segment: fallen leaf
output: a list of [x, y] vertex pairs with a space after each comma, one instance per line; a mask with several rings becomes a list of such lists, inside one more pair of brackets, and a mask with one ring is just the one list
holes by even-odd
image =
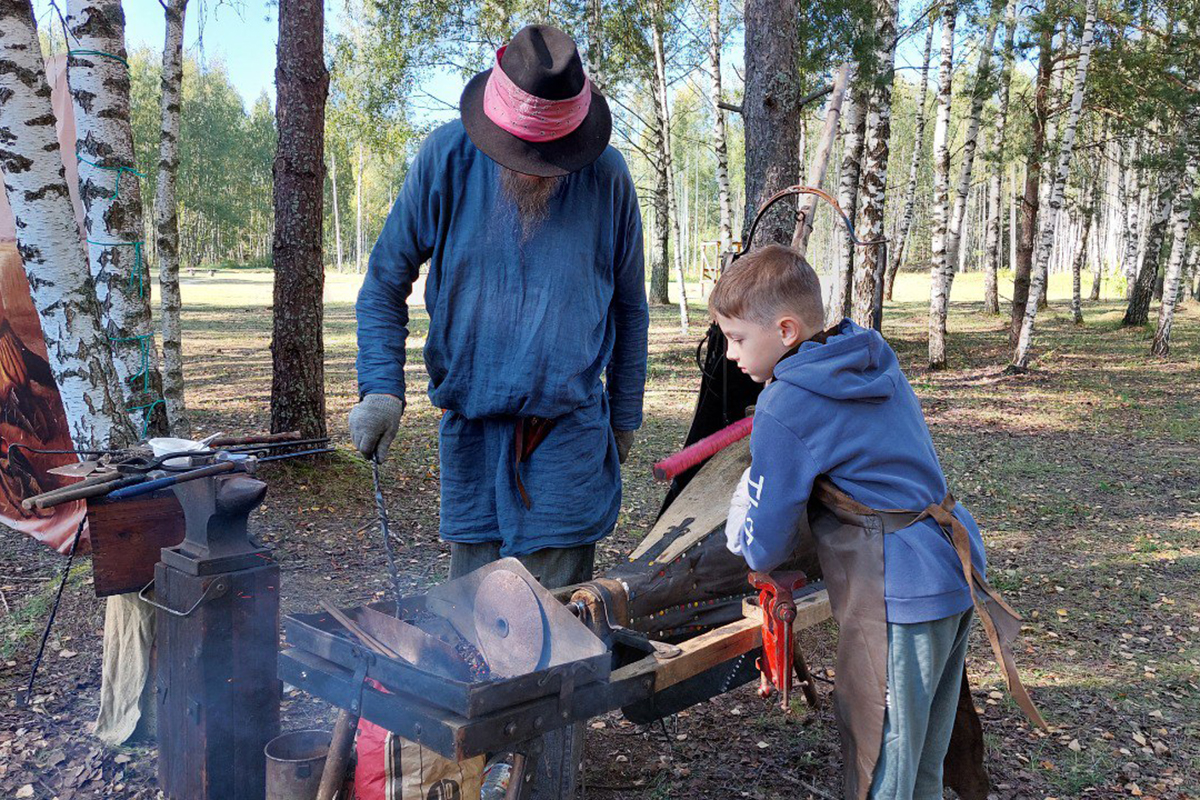
[[32, 798], [34, 795], [34, 787], [30, 784], [26, 784], [17, 790], [15, 797], [19, 800], [25, 798]]
[[1073, 739], [1067, 744], [1068, 749], [1078, 753], [1082, 751], [1082, 747], [1077, 739]]

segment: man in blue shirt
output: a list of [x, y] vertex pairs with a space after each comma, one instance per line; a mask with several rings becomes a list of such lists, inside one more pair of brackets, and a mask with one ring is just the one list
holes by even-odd
[[424, 300], [431, 321], [424, 352], [432, 404], [444, 410], [440, 431], [442, 537], [451, 542], [453, 578], [501, 556], [519, 556], [545, 586], [590, 580], [595, 542], [613, 529], [621, 500], [620, 468], [642, 419], [648, 328], [640, 214], [633, 182], [621, 154], [608, 144], [612, 121], [605, 99], [588, 81], [573, 40], [556, 28], [530, 25], [498, 52], [495, 65], [470, 81], [461, 98], [461, 119], [439, 127], [423, 143], [370, 257], [367, 275], [357, 301], [359, 402], [349, 415], [352, 441], [367, 458], [384, 459], [404, 410], [407, 300], [422, 263], [429, 263]]

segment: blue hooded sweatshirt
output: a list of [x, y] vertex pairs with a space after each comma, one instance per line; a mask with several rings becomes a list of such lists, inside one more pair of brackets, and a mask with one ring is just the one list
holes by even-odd
[[[756, 408], [751, 439], [750, 509], [738, 538], [750, 568], [761, 571], [778, 567], [794, 549], [815, 478], [824, 474], [853, 499], [877, 509], [923, 509], [944, 499], [948, 489], [919, 402], [898, 364], [897, 356], [878, 333], [844, 320], [823, 345], [809, 340], [775, 366], [775, 379], [762, 391]], [[885, 597], [889, 623], [925, 623], [963, 612], [973, 605], [957, 553], [934, 521], [928, 519], [884, 537]], [[985, 568], [983, 546], [976, 522], [960, 503], [953, 512], [969, 531], [973, 562], [982, 575]]]

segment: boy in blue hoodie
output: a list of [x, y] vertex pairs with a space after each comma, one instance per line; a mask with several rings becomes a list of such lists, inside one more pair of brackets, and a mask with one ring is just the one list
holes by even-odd
[[[847, 796], [897, 799], [942, 797], [942, 769], [959, 697], [974, 595], [965, 575], [970, 569], [983, 582], [984, 554], [978, 527], [966, 509], [952, 500], [919, 404], [892, 350], [878, 332], [860, 327], [848, 319], [825, 331], [820, 286], [815, 272], [795, 250], [773, 244], [741, 257], [725, 272], [710, 297], [709, 308], [727, 340], [727, 357], [757, 382], [766, 384], [756, 405], [750, 446], [752, 462], [735, 494], [726, 531], [730, 550], [743, 556], [752, 569], [766, 573], [783, 563], [809, 528], [808, 507], [818, 476], [826, 478], [866, 516], [853, 530], [858, 539], [845, 539], [844, 526], [824, 537], [812, 527], [843, 641], [870, 637], [851, 627], [862, 623], [855, 593], [867, 593], [882, 572], [880, 616], [886, 611], [886, 677], [886, 701], [879, 675], [882, 735], [863, 746], [861, 730], [880, 730], [863, 724], [870, 711], [855, 711], [864, 698], [844, 698], [837, 706], [844, 744], [857, 728], [860, 741], [847, 758]], [[936, 506], [953, 515], [960, 524], [959, 548], [929, 512], [910, 512], [890, 530], [869, 520], [895, 518], [899, 512], [876, 510], [927, 509]], [[850, 676], [839, 652], [838, 688], [855, 687], [872, 665], [856, 654], [849, 644]], [[882, 571], [877, 556], [863, 557], [871, 541], [882, 555]], [[880, 653], [883, 647], [883, 620], [877, 626]], [[880, 742], [877, 759], [871, 759], [874, 742]], [[829, 536], [844, 537], [831, 547]]]

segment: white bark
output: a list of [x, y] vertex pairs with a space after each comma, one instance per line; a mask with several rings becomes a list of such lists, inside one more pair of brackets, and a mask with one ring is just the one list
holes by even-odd
[[[337, 172], [336, 153], [330, 152], [331, 162], [332, 202], [333, 218], [333, 225], [335, 234], [336, 270], [341, 271], [343, 267], [343, 253], [340, 221], [339, 202], [337, 184]], [[389, 212], [392, 204], [389, 200]]]
[[[954, 200], [949, 225], [947, 245], [947, 258], [951, 264], [959, 264], [964, 221], [968, 196], [971, 187], [975, 156], [977, 150], [983, 107], [989, 93], [992, 55], [996, 31], [999, 19], [999, 8], [997, 2], [993, 0], [993, 6], [989, 15], [972, 89], [971, 102], [959, 171], [954, 192]], [[946, 280], [952, 284], [954, 272], [950, 271]]]
[[356, 217], [355, 262], [356, 272], [363, 273], [363, 252], [364, 248], [363, 229], [363, 194], [364, 164], [363, 149], [360, 141], [357, 150], [357, 174], [355, 192], [356, 190]]
[[[841, 117], [843, 103], [851, 70], [850, 64], [844, 64], [835, 71], [832, 88], [825, 112], [822, 132], [804, 180], [808, 185], [820, 188], [824, 182], [837, 133]], [[804, 195], [801, 200], [792, 245], [802, 256], [806, 256], [808, 239], [811, 234], [817, 206], [817, 197], [813, 195]]]
[[[865, 127], [866, 85], [856, 80], [857, 64], [851, 69], [849, 95], [845, 102], [843, 118], [843, 155], [840, 169], [837, 201], [842, 210], [853, 223], [857, 214], [858, 196]], [[835, 238], [838, 245], [838, 269], [826, 314], [826, 324], [833, 324], [848, 316], [851, 301], [855, 254], [855, 248], [849, 231], [842, 224], [837, 224]]]
[[1139, 249], [1141, 228], [1140, 213], [1146, 202], [1148, 189], [1146, 177], [1146, 170], [1137, 163], [1141, 153], [1141, 142], [1137, 141], [1132, 148], [1127, 183], [1130, 195], [1127, 211], [1124, 254], [1122, 260], [1122, 269], [1126, 279], [1126, 299], [1130, 298], [1137, 278]]
[[689, 315], [682, 253], [683, 241], [680, 232], [678, 208], [675, 196], [670, 117], [669, 112], [663, 29], [664, 22], [661, 4], [656, 4], [652, 35], [655, 65], [655, 88], [663, 122], [660, 157], [663, 163], [667, 179], [667, 213], [674, 238], [674, 261], [679, 289], [679, 305], [681, 329], [686, 333], [689, 326]]
[[161, 88], [161, 127], [155, 205], [156, 249], [159, 261], [163, 362], [163, 395], [170, 431], [177, 436], [186, 437], [190, 435], [190, 424], [186, 412], [182, 355], [181, 311], [182, 301], [179, 283], [180, 251], [179, 223], [176, 188], [179, 164], [179, 138], [181, 119], [181, 107], [183, 34], [187, 0], [168, 0], [165, 9], [166, 29], [162, 65]]
[[122, 405], [122, 391], [100, 321], [100, 310], [65, 179], [36, 25], [29, 0], [5, 0], [0, 6], [0, 152], [6, 193], [16, 224], [17, 244], [45, 338], [50, 366], [62, 400], [74, 444], [82, 449], [124, 446], [137, 438]]
[[1047, 269], [1054, 242], [1055, 228], [1063, 202], [1064, 190], [1074, 149], [1075, 136], [1084, 98], [1089, 63], [1091, 55], [1098, 0], [1087, 0], [1086, 14], [1074, 81], [1071, 103], [1063, 130], [1055, 173], [1051, 178], [1048, 212], [1042, 222], [1030, 292], [1012, 366], [1021, 369], [1027, 368], [1038, 305], [1045, 293], [1047, 280]]
[[928, 116], [927, 110], [928, 74], [932, 51], [932, 46], [935, 23], [930, 20], [923, 51], [922, 67], [920, 72], [912, 156], [910, 160], [908, 178], [903, 197], [903, 204], [896, 233], [891, 244], [891, 263], [888, 268], [885, 290], [885, 298], [891, 300], [893, 282], [901, 264], [915, 213], [915, 205], [921, 159], [923, 154], [923, 145]]
[[1017, 22], [1016, 17], [1017, 5], [1015, 0], [1008, 0], [1005, 15], [1005, 36], [1001, 52], [1002, 68], [999, 80], [999, 92], [996, 117], [988, 156], [992, 163], [989, 179], [987, 201], [988, 215], [986, 225], [984, 309], [986, 313], [999, 314], [997, 273], [1000, 265], [1001, 204], [1003, 170], [1008, 108], [1014, 59], [1014, 41]]
[[124, 392], [125, 407], [145, 435], [165, 435], [169, 430], [161, 396], [162, 386], [150, 304], [150, 272], [144, 256], [144, 233], [140, 179], [136, 170], [130, 115], [130, 83], [127, 65], [116, 59], [91, 53], [108, 53], [125, 58], [124, 17], [119, 0], [67, 0], [66, 28], [74, 46], [68, 60], [68, 76], [76, 125], [80, 198], [84, 207], [90, 269], [101, 308], [101, 320], [113, 354], [113, 361]]
[[1185, 128], [1190, 131], [1186, 171], [1176, 194], [1170, 223], [1172, 232], [1172, 244], [1163, 286], [1163, 291], [1156, 329], [1151, 349], [1152, 355], [1165, 356], [1169, 354], [1174, 313], [1179, 299], [1181, 277], [1186, 255], [1188, 235], [1192, 224], [1191, 215], [1197, 170], [1200, 166], [1200, 103], [1189, 109], [1189, 123]]
[[709, 59], [711, 100], [714, 110], [714, 147], [716, 158], [716, 177], [718, 192], [719, 218], [719, 254], [730, 250], [732, 245], [733, 215], [728, 169], [727, 140], [725, 112], [720, 106], [722, 98], [720, 49], [722, 44], [720, 16], [720, 0], [710, 0], [709, 19]]
[[932, 232], [931, 287], [928, 329], [928, 357], [930, 367], [937, 369], [946, 367], [946, 352], [945, 345], [950, 283], [948, 272], [953, 271], [953, 264], [948, 255], [950, 214], [949, 201], [950, 157], [949, 130], [951, 115], [954, 43], [957, 12], [957, 2], [949, 0], [944, 11], [938, 84], [937, 110], [933, 143], [934, 177], [934, 193], [932, 211]]

